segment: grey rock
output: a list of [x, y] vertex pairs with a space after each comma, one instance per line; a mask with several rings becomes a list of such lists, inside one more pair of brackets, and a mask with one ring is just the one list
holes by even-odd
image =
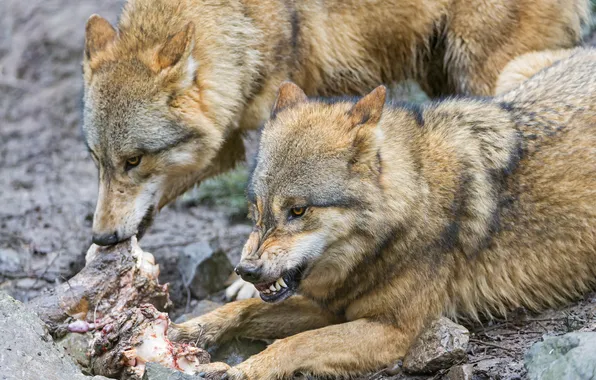
[[175, 320], [175, 323], [182, 323], [187, 321], [191, 319], [205, 314], [223, 305], [224, 304], [209, 300], [200, 300], [192, 309], [189, 313], [186, 313], [182, 315]]
[[262, 351], [267, 347], [267, 343], [263, 341], [240, 338], [229, 341], [217, 347], [211, 354], [211, 362], [223, 362], [231, 366], [234, 366], [244, 361], [250, 357]]
[[17, 273], [23, 270], [22, 265], [20, 261], [20, 257], [19, 253], [15, 250], [11, 248], [4, 248], [0, 247], [0, 273], [7, 275], [13, 273]]
[[474, 380], [503, 379], [513, 380], [525, 378], [526, 371], [523, 365], [520, 361], [509, 358], [494, 358], [488, 359], [481, 360], [473, 364]]
[[448, 368], [456, 364], [462, 363], [467, 360], [467, 356], [466, 352], [469, 341], [469, 331], [464, 327], [455, 323], [448, 319], [443, 317], [434, 322], [422, 333], [411, 347], [404, 360], [403, 369], [410, 374], [432, 374], [439, 370]]
[[225, 283], [234, 268], [226, 255], [222, 250], [214, 250], [207, 242], [198, 242], [186, 246], [179, 256], [178, 265], [179, 270], [183, 275], [184, 285], [188, 287], [193, 295], [199, 299], [205, 298], [210, 294], [219, 291], [225, 287]]
[[92, 334], [89, 332], [84, 334], [74, 333], [69, 333], [61, 339], [56, 342], [58, 346], [63, 348], [75, 361], [83, 370], [88, 370], [90, 367], [90, 357], [88, 354], [90, 341], [94, 338]]
[[189, 380], [202, 379], [198, 376], [190, 375], [173, 369], [167, 368], [159, 364], [155, 363], [147, 363], [144, 374], [142, 380]]
[[535, 343], [525, 355], [525, 365], [528, 371], [528, 378], [531, 380], [596, 380], [596, 332], [574, 332], [559, 336], [550, 336], [544, 337], [542, 342]]
[[66, 379], [71, 380], [107, 380], [106, 378], [97, 376], [92, 378], [83, 375], [70, 357], [58, 346], [54, 343], [45, 326], [37, 315], [20, 302], [15, 300], [3, 292], [0, 292], [0, 348], [0, 372], [2, 380], [62, 380]]
[[473, 367], [469, 364], [465, 365], [461, 365], [453, 366], [447, 374], [447, 380], [473, 380]]

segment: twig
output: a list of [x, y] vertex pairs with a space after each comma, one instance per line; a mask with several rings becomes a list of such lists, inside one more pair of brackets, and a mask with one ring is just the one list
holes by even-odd
[[185, 275], [180, 268], [178, 268], [179, 274], [180, 274], [182, 278], [182, 282], [185, 289], [187, 300], [186, 299], [185, 313], [188, 313], [190, 308], [191, 296], [190, 288], [188, 284], [187, 283]]
[[40, 275], [36, 275], [35, 279], [33, 283], [30, 288], [30, 289], [34, 289], [40, 279], [44, 277], [47, 273], [50, 268], [61, 254], [63, 250], [59, 250], [56, 255], [52, 258], [44, 270]]
[[198, 240], [194, 239], [196, 240], [187, 241], [176, 243], [171, 243], [152, 245], [147, 246], [144, 248], [148, 251], [152, 251], [163, 248], [186, 246], [196, 242]]
[[482, 328], [473, 331], [471, 332], [475, 334], [485, 332], [493, 330], [507, 326], [508, 322], [504, 322], [502, 323], [496, 324], [492, 326], [486, 327], [482, 326]]
[[472, 342], [483, 345], [511, 352], [516, 352], [516, 351], [510, 348], [502, 346], [498, 344], [484, 341], [472, 338], [470, 338], [470, 342]]
[[497, 358], [493, 356], [484, 356], [482, 357], [472, 361], [469, 361], [468, 364], [473, 364], [486, 360], [491, 360]]

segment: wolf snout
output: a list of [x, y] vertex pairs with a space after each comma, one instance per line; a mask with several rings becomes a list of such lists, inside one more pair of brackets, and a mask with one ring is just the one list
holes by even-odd
[[242, 279], [248, 282], [255, 283], [259, 282], [262, 276], [262, 265], [252, 262], [242, 262], [235, 267], [235, 272], [242, 277]]
[[92, 241], [95, 244], [101, 246], [107, 246], [114, 245], [119, 242], [119, 240], [117, 232], [112, 232], [114, 233], [93, 234]]

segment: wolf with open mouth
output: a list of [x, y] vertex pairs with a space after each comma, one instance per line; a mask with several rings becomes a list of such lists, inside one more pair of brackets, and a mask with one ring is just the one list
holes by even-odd
[[255, 227], [245, 246], [237, 272], [259, 289], [263, 302], [256, 299], [233, 302], [203, 316], [174, 327], [173, 338], [209, 346], [237, 336], [277, 340], [264, 351], [227, 370], [228, 379], [279, 379], [298, 372], [329, 376], [348, 376], [377, 369], [402, 359], [413, 341], [427, 324], [442, 314], [472, 317], [497, 315], [519, 306], [534, 310], [555, 306], [589, 291], [596, 283], [596, 54], [595, 50], [578, 50], [529, 79], [516, 89], [491, 99], [450, 99], [421, 106], [385, 104], [385, 88], [381, 86], [358, 101], [308, 99], [302, 90], [290, 82], [281, 86], [271, 119], [263, 129], [256, 165], [247, 189]]

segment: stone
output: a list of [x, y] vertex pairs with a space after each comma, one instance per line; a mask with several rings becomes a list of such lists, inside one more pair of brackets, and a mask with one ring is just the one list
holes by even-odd
[[446, 369], [454, 365], [467, 361], [467, 356], [466, 352], [469, 341], [469, 331], [464, 327], [453, 322], [446, 318], [442, 317], [430, 325], [418, 338], [411, 347], [404, 360], [403, 365], [403, 369], [410, 374], [432, 374], [442, 369]]
[[244, 361], [250, 357], [262, 351], [267, 348], [267, 343], [263, 341], [243, 338], [239, 338], [227, 342], [217, 347], [211, 354], [211, 362], [223, 362], [231, 366], [234, 366]]
[[69, 333], [61, 339], [56, 342], [58, 346], [62, 347], [79, 366], [84, 370], [88, 370], [90, 366], [89, 345], [93, 337], [91, 333], [89, 332], [84, 334], [76, 333]]
[[182, 323], [187, 321], [191, 319], [202, 315], [214, 310], [224, 304], [209, 300], [200, 300], [193, 308], [189, 313], [186, 313], [178, 317], [175, 321], [175, 323]]
[[523, 365], [520, 361], [509, 358], [488, 358], [476, 362], [472, 365], [474, 374], [474, 380], [504, 379], [511, 380], [518, 380], [524, 378], [526, 371]]
[[6, 248], [0, 247], [0, 272], [4, 275], [22, 272], [24, 270], [20, 261], [20, 256], [18, 252], [14, 249], [10, 248]]
[[67, 355], [63, 349], [54, 343], [47, 329], [39, 317], [20, 302], [15, 300], [3, 292], [0, 292], [0, 346], [0, 379], [5, 380], [62, 380], [66, 379], [73, 380], [108, 380], [103, 377], [88, 377], [82, 374], [80, 370], [71, 358]]
[[229, 366], [221, 363], [204, 364], [208, 366], [210, 371], [215, 371], [210, 373], [206, 378], [199, 376], [200, 372], [196, 375], [185, 374], [185, 373], [170, 369], [156, 363], [147, 363], [142, 379], [143, 380], [194, 380], [198, 379], [203, 380], [207, 380], [222, 379], [223, 374], [229, 369]]
[[147, 363], [145, 368], [145, 372], [142, 378], [144, 380], [189, 380], [202, 379], [198, 376], [190, 375], [173, 369], [167, 368], [157, 363]]
[[473, 368], [471, 364], [461, 365], [454, 366], [448, 371], [446, 379], [449, 380], [473, 380]]
[[524, 362], [528, 372], [528, 380], [596, 380], [596, 332], [573, 332], [560, 336], [545, 336], [542, 342], [535, 343], [528, 351], [525, 356]]
[[186, 246], [180, 254], [178, 262], [178, 267], [183, 276], [184, 285], [189, 288], [192, 294], [198, 299], [204, 299], [209, 295], [225, 288], [225, 283], [234, 268], [226, 255], [222, 250], [214, 250], [207, 242], [198, 242]]

